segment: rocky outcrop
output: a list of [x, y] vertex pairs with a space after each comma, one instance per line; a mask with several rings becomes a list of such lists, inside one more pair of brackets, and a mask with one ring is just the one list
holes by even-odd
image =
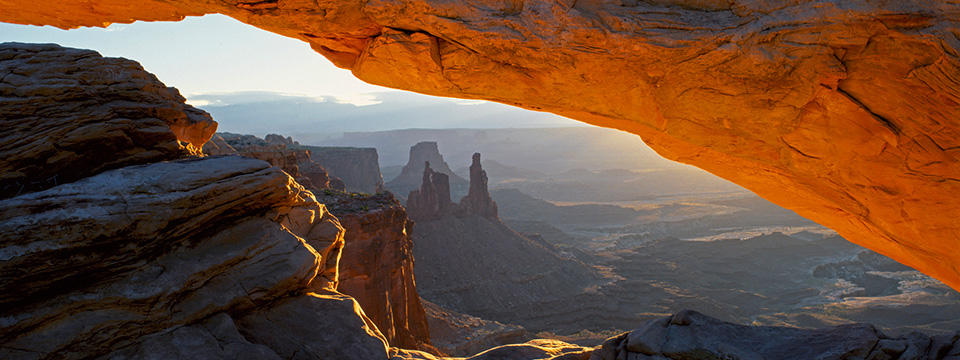
[[410, 235], [413, 223], [409, 221], [405, 210], [391, 193], [363, 196], [333, 191], [318, 192], [318, 200], [327, 204], [346, 230], [345, 243], [340, 263], [340, 279], [338, 290], [356, 299], [369, 317], [391, 345], [407, 349], [416, 349], [439, 354], [431, 344], [431, 337], [424, 309], [421, 304], [414, 276], [413, 246]]
[[619, 336], [608, 339], [601, 347], [592, 353], [590, 360], [643, 359], [719, 359], [726, 358], [749, 359], [908, 359], [953, 359], [960, 356], [960, 333], [931, 337], [918, 333], [910, 333], [894, 338], [888, 337], [872, 326], [865, 324], [855, 324], [812, 330], [778, 327], [746, 326], [724, 322], [690, 310], [684, 310], [674, 315], [650, 321], [646, 325]]
[[23, 195], [0, 202], [0, 232], [5, 234], [2, 249], [3, 259], [0, 274], [5, 292], [0, 300], [7, 323], [0, 334], [5, 359], [34, 354], [42, 358], [53, 354], [65, 358], [85, 358], [136, 344], [145, 339], [128, 334], [152, 334], [175, 330], [223, 311], [234, 316], [306, 288], [336, 288], [337, 261], [342, 242], [342, 230], [332, 216], [286, 174], [262, 161], [238, 157], [213, 157], [126, 167], [36, 193]]
[[537, 339], [520, 344], [513, 344], [496, 347], [466, 358], [459, 357], [453, 358], [439, 358], [423, 352], [398, 349], [391, 349], [391, 360], [439, 360], [444, 359], [461, 360], [588, 360], [594, 348], [579, 346], [555, 340], [543, 339]]
[[176, 89], [167, 87], [133, 61], [120, 58], [104, 58], [94, 51], [64, 48], [56, 45], [5, 43], [0, 45], [0, 120], [5, 134], [0, 143], [0, 199], [45, 189], [72, 182], [103, 171], [142, 163], [172, 160], [199, 153], [199, 149], [212, 135], [217, 127], [208, 114], [189, 105]]
[[[296, 143], [290, 138], [284, 138], [275, 134], [268, 135], [271, 141], [264, 140], [252, 135], [242, 135], [227, 133], [219, 133], [229, 149], [235, 150], [236, 154], [255, 158], [266, 161], [272, 165], [280, 168], [295, 178], [300, 184], [309, 189], [317, 189], [336, 188], [342, 190], [342, 183], [335, 179], [331, 179], [326, 170], [320, 165], [311, 159], [311, 154], [309, 150], [299, 149], [287, 149], [288, 143], [292, 144]], [[208, 154], [214, 154], [225, 152], [220, 146], [215, 145], [219, 142], [214, 140], [214, 145], [207, 148]]]
[[567, 301], [584, 295], [587, 288], [609, 282], [584, 263], [562, 256], [548, 243], [525, 237], [504, 225], [496, 215], [496, 203], [490, 198], [485, 174], [480, 165], [480, 155], [475, 153], [471, 170], [471, 190], [460, 204], [450, 202], [447, 175], [432, 170], [429, 163], [425, 164], [421, 188], [410, 192], [406, 207], [410, 217], [415, 223], [413, 234], [414, 250], [418, 262], [415, 270], [421, 296], [442, 307], [488, 319], [527, 326], [528, 320], [546, 317], [558, 308], [551, 300]]
[[433, 171], [430, 166], [430, 162], [425, 162], [423, 172], [422, 183], [419, 190], [414, 190], [409, 193], [406, 205], [410, 218], [416, 221], [426, 221], [435, 220], [446, 215], [451, 215], [457, 212], [458, 207], [450, 199], [449, 178], [447, 174]]
[[401, 195], [420, 188], [423, 181], [423, 176], [425, 169], [432, 167], [432, 171], [446, 177], [448, 193], [458, 196], [465, 194], [469, 188], [469, 182], [453, 172], [440, 153], [436, 142], [420, 142], [410, 148], [410, 154], [408, 163], [403, 167], [400, 175], [384, 184], [392, 191]]
[[283, 359], [385, 359], [389, 346], [374, 324], [364, 316], [359, 304], [351, 297], [331, 291], [324, 291], [316, 293], [310, 293], [254, 311], [238, 320], [237, 326], [241, 334], [252, 341], [267, 346]]
[[238, 155], [239, 153], [231, 146], [218, 134], [214, 134], [209, 141], [204, 144], [201, 150], [203, 154], [210, 155]]
[[447, 216], [463, 217], [473, 214], [489, 218], [498, 222], [497, 211], [497, 206], [490, 196], [488, 189], [488, 180], [485, 172], [480, 164], [480, 154], [476, 152], [473, 156], [473, 163], [470, 168], [470, 179], [468, 195], [462, 198], [460, 204], [452, 203], [450, 199], [450, 190], [449, 177], [445, 174], [432, 169], [429, 161], [425, 162], [420, 189], [411, 191], [407, 200], [407, 209], [413, 221], [432, 221]]
[[356, 192], [374, 194], [378, 192], [378, 186], [383, 186], [383, 178], [380, 171], [380, 167], [376, 148], [330, 147], [300, 146], [310, 151], [312, 159], [322, 166], [333, 176], [342, 180], [345, 185], [345, 190], [349, 192]]
[[[157, 139], [173, 139], [171, 143], [189, 149], [194, 145], [180, 145], [173, 134], [179, 127], [135, 122], [130, 128], [157, 132], [151, 137], [132, 137], [122, 152], [131, 159], [124, 167], [105, 171], [101, 163], [86, 170], [88, 177], [0, 200], [0, 312], [0, 359], [141, 359], [145, 358], [270, 359], [388, 359], [388, 343], [351, 297], [335, 292], [344, 231], [334, 216], [289, 175], [261, 160], [238, 156], [158, 157], [151, 147]], [[58, 93], [38, 86], [36, 113], [51, 108], [84, 120], [79, 130], [55, 117], [16, 118], [20, 127], [53, 129], [41, 140], [60, 144], [81, 131], [90, 139], [109, 139], [123, 135], [111, 124], [122, 124], [109, 107], [56, 108], [62, 104], [41, 97], [46, 92], [55, 100]], [[98, 84], [112, 82], [130, 98], [138, 96], [134, 90], [125, 87], [127, 75], [156, 80], [147, 73], [79, 72], [86, 77], [72, 91], [85, 95], [84, 83], [90, 83], [90, 93], [105, 89]], [[29, 61], [30, 53], [81, 54], [75, 61], [103, 70], [98, 63], [115, 64], [115, 59], [101, 59], [95, 54], [52, 46], [4, 45], [4, 51], [17, 46], [18, 61]], [[28, 148], [31, 142], [21, 137], [8, 136], [0, 140], [0, 148]], [[71, 75], [34, 71], [34, 78], [14, 79], [26, 83]], [[0, 102], [0, 114], [20, 112], [21, 101]], [[105, 156], [100, 159], [108, 164], [116, 157]], [[136, 102], [123, 107], [140, 108]]]
[[59, 0], [6, 1], [0, 21], [71, 28], [137, 20], [178, 20], [187, 15], [222, 13], [277, 33], [303, 40], [338, 66], [351, 69], [356, 76], [370, 83], [436, 95], [492, 100], [558, 114], [593, 124], [636, 133], [662, 156], [702, 168], [745, 187], [774, 202], [840, 232], [842, 236], [960, 288], [960, 270], [956, 264], [958, 202], [949, 200], [960, 190], [958, 129], [960, 42], [954, 34], [960, 9], [956, 3], [875, 1], [781, 1], [735, 0], [726, 1], [502, 2], [481, 5], [431, 0], [249, 3], [234, 1], [141, 2], [134, 6], [114, 0], [90, 4]]
[[431, 335], [432, 343], [443, 352], [452, 356], [463, 357], [473, 355], [498, 346], [521, 343], [532, 339], [533, 335], [520, 326], [503, 324], [495, 321], [491, 321], [460, 313], [444, 308], [424, 300], [423, 305], [426, 313]]
[[480, 160], [481, 156], [479, 153], [475, 153], [472, 158], [472, 164], [469, 169], [470, 173], [470, 188], [467, 196], [460, 201], [460, 206], [468, 212], [491, 218], [498, 218], [497, 207], [496, 203], [492, 199], [488, 190], [488, 180], [486, 172], [483, 170]]
[[300, 146], [299, 142], [295, 141], [289, 136], [284, 138], [282, 135], [274, 134], [268, 134], [263, 138], [267, 143], [277, 145], [282, 145], [288, 147]]

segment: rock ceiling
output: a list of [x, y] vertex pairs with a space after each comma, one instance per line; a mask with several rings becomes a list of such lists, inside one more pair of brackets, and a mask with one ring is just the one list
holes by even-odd
[[176, 21], [186, 16], [221, 13], [266, 30], [303, 40], [338, 66], [351, 69], [357, 77], [370, 83], [435, 95], [490, 100], [558, 114], [593, 124], [635, 133], [663, 156], [708, 170], [837, 231], [850, 240], [880, 252], [960, 289], [960, 201], [960, 114], [960, 1], [820, 0], [558, 0], [552, 1], [478, 0], [264, 0], [161, 0], [129, 1], [4, 0], [0, 2], [0, 21], [68, 28], [145, 20]]

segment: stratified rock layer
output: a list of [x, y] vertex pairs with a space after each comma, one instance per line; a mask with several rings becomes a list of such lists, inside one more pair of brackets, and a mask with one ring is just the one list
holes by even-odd
[[0, 142], [0, 199], [68, 183], [100, 172], [125, 166], [176, 159], [199, 152], [199, 148], [211, 137], [217, 126], [208, 114], [184, 103], [184, 99], [175, 88], [168, 87], [134, 61], [120, 58], [104, 58], [94, 51], [64, 48], [53, 44], [30, 44], [0, 43], [0, 126], [4, 130]]
[[260, 160], [238, 157], [215, 157], [126, 167], [47, 190], [0, 201], [0, 233], [4, 233], [0, 277], [4, 290], [0, 302], [5, 322], [0, 337], [2, 358], [11, 358], [13, 348], [43, 357], [55, 355], [67, 358], [84, 358], [129, 345], [141, 339], [130, 334], [149, 334], [186, 325], [219, 312], [240, 313], [309, 286], [335, 288], [336, 262], [342, 242], [342, 230], [322, 206], [283, 172]]
[[186, 15], [222, 13], [267, 30], [306, 41], [318, 52], [370, 83], [430, 94], [491, 100], [564, 115], [581, 121], [634, 132], [665, 157], [697, 166], [751, 189], [764, 197], [840, 232], [843, 236], [960, 288], [957, 254], [960, 204], [952, 198], [960, 191], [960, 60], [957, 33], [960, 5], [954, 2], [733, 0], [723, 1], [506, 1], [487, 3], [424, 0], [324, 1], [312, 3], [285, 1], [252, 3], [234, 0], [169, 2], [158, 0], [130, 3], [115, 0], [81, 3], [62, 0], [17, 0], [3, 3], [0, 21], [70, 27], [142, 20], [180, 20]]
[[[344, 229], [316, 198], [282, 170], [258, 159], [235, 156], [190, 156], [205, 140], [182, 144], [177, 137], [191, 134], [179, 122], [150, 121], [148, 114], [182, 103], [152, 102], [155, 89], [172, 92], [130, 60], [100, 58], [96, 53], [44, 45], [6, 44], [2, 51], [16, 53], [14, 60], [31, 64], [29, 72], [19, 66], [5, 76], [24, 84], [12, 92], [34, 92], [29, 100], [0, 98], [0, 114], [29, 114], [13, 118], [18, 131], [0, 136], [0, 148], [9, 149], [24, 164], [45, 164], [44, 171], [68, 170], [81, 179], [0, 200], [0, 358], [5, 359], [330, 359], [387, 359], [388, 343], [351, 297], [336, 292]], [[65, 144], [80, 132], [87, 143], [79, 149], [94, 149], [97, 140], [123, 138], [117, 154], [64, 150], [48, 158], [29, 158], [46, 155], [35, 144]], [[60, 81], [78, 98], [106, 99], [109, 105], [63, 100], [56, 84]], [[124, 94], [119, 104], [96, 94], [113, 91]], [[100, 71], [65, 70], [74, 62]], [[216, 126], [209, 118], [196, 124], [202, 130]], [[134, 121], [125, 120], [117, 113], [148, 117]], [[157, 144], [172, 144], [170, 152], [157, 151]], [[61, 161], [75, 155], [82, 163]], [[218, 150], [226, 154], [230, 147], [223, 142]], [[43, 113], [68, 115], [44, 118]], [[174, 114], [162, 119], [183, 119]], [[130, 136], [142, 131], [151, 136]]]

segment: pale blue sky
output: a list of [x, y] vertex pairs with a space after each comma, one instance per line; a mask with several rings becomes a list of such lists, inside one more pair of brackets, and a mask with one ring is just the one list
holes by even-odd
[[209, 15], [202, 17], [190, 17], [180, 22], [139, 22], [132, 24], [114, 24], [106, 28], [84, 28], [71, 30], [0, 23], [0, 42], [14, 41], [40, 43], [56, 43], [70, 47], [93, 49], [106, 56], [130, 58], [139, 62], [168, 86], [175, 86], [186, 96], [196, 93], [247, 91], [272, 91], [316, 96], [329, 95], [344, 97], [359, 94], [386, 91], [390, 89], [367, 84], [353, 77], [349, 71], [336, 68], [326, 59], [312, 50], [307, 43], [258, 29], [222, 15]]

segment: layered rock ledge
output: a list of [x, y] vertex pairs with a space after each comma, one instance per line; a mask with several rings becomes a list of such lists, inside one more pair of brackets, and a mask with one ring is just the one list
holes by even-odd
[[184, 99], [175, 88], [165, 86], [153, 75], [145, 71], [137, 62], [120, 58], [104, 58], [94, 51], [65, 48], [52, 44], [26, 44], [0, 43], [0, 117], [3, 121], [3, 134], [0, 140], [0, 199], [45, 189], [80, 179], [103, 171], [142, 163], [172, 160], [199, 153], [199, 148], [210, 139], [217, 127], [209, 114], [184, 103]]
[[840, 232], [843, 236], [960, 288], [960, 271], [954, 249], [958, 244], [958, 202], [952, 198], [960, 189], [960, 120], [960, 70], [958, 28], [960, 5], [953, 2], [732, 0], [562, 1], [451, 2], [438, 0], [354, 1], [146, 1], [134, 5], [116, 0], [82, 3], [60, 0], [13, 0], [2, 4], [0, 21], [68, 28], [140, 20], [179, 20], [188, 15], [222, 13], [269, 31], [302, 40], [338, 65], [371, 83], [430, 94], [498, 101], [635, 133], [666, 158], [695, 165], [748, 188], [764, 197]]

